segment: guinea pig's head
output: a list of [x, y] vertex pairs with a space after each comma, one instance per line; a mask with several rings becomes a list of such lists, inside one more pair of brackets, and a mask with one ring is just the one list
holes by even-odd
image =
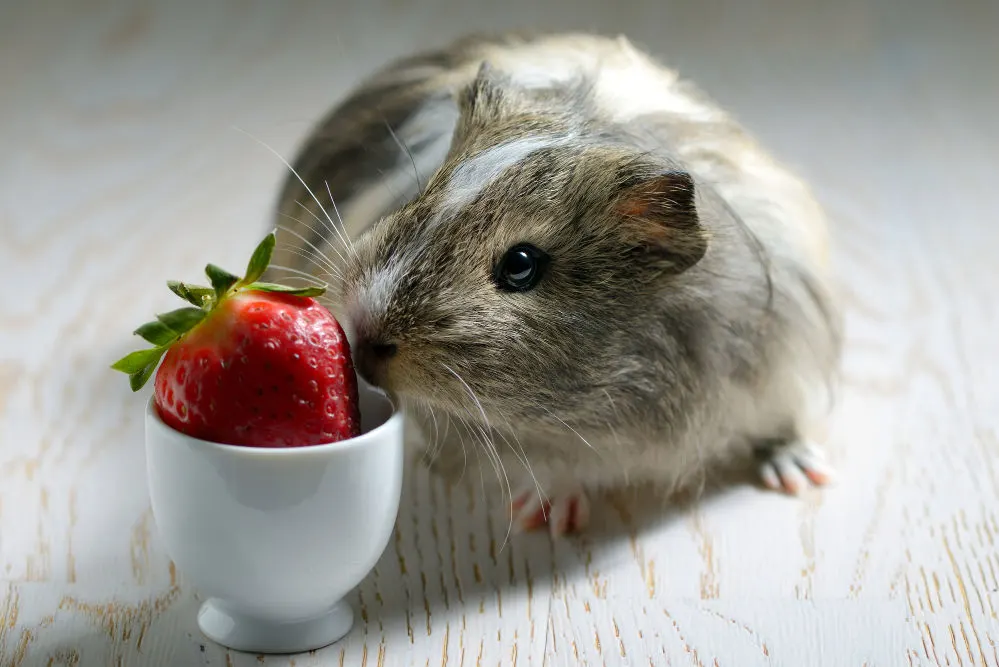
[[361, 236], [345, 269], [341, 295], [346, 324], [353, 337], [356, 368], [368, 380], [404, 400], [495, 424], [576, 417], [594, 393], [626, 372], [623, 356], [642, 348], [637, 322], [647, 320], [669, 281], [677, 281], [706, 254], [708, 239], [698, 219], [694, 182], [689, 174], [600, 133], [589, 135], [558, 116], [515, 106], [480, 78], [463, 100], [461, 121], [449, 157], [420, 196]]

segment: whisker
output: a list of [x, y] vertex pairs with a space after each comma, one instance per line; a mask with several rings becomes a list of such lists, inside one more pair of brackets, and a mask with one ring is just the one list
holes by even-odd
[[262, 146], [270, 152], [282, 162], [296, 178], [311, 196], [317, 205], [327, 218], [331, 226], [331, 230], [335, 232], [335, 226], [332, 219], [327, 212], [318, 198], [315, 194], [289, 162], [274, 149], [265, 142], [257, 138], [239, 127], [233, 126], [234, 129], [242, 133]]
[[[417, 399], [415, 402], [419, 407], [429, 414], [432, 420], [434, 429], [434, 440], [429, 449], [429, 461], [425, 454], [424, 459], [428, 465], [432, 464], [443, 449], [445, 440], [441, 436], [437, 417], [432, 402]], [[450, 427], [450, 419], [448, 418], [446, 426]], [[448, 417], [446, 411], [444, 417]], [[444, 437], [446, 437], [447, 431], [445, 431]], [[466, 456], [467, 463], [467, 454], [462, 453]], [[459, 430], [459, 436], [461, 435]], [[464, 449], [463, 441], [462, 445]]]
[[397, 146], [407, 154], [410, 160], [414, 170], [414, 177], [418, 192], [422, 195], [423, 193], [423, 188], [414, 156], [408, 147], [401, 142], [388, 121], [383, 117], [383, 122]]
[[321, 236], [325, 236], [325, 233], [329, 231], [328, 223], [324, 221], [310, 208], [301, 201], [296, 199], [294, 203], [298, 206], [320, 225], [318, 228], [312, 225], [308, 222], [299, 218], [283, 212], [278, 215], [292, 219], [307, 227]]
[[[505, 485], [510, 511], [510, 520], [508, 524], [508, 529], [500, 548], [501, 552], [505, 547], [512, 533], [513, 523], [512, 504], [513, 496], [511, 483], [504, 463], [494, 441], [491, 439], [486, 443], [487, 451], [491, 451], [495, 465], [498, 469], [497, 474], [497, 479], [500, 483]], [[501, 493], [503, 488], [501, 485]], [[499, 476], [502, 475], [502, 480]]]
[[[315, 212], [300, 201], [296, 199], [295, 203], [319, 223], [320, 227], [319, 229], [305, 221], [297, 217], [282, 213], [280, 215], [290, 218], [305, 226], [312, 231], [317, 233], [325, 239], [329, 230], [329, 225], [317, 216]], [[331, 243], [331, 249], [339, 255], [339, 253]], [[341, 260], [345, 259], [341, 255]]]
[[[468, 394], [476, 404], [484, 422], [484, 426], [478, 426], [484, 450], [491, 460], [502, 490], [505, 484], [506, 497], [512, 502], [512, 489], [507, 471], [493, 440], [489, 439], [487, 434], [493, 432], [483, 406], [474, 391], [462, 377], [448, 365], [442, 362], [442, 366], [456, 377], [465, 388]], [[503, 543], [504, 547], [512, 530], [512, 514], [511, 523]]]
[[[460, 428], [456, 428], [456, 433], [458, 434], [458, 438], [462, 448], [463, 462], [462, 472], [459, 477], [459, 481], [463, 480], [467, 467], [468, 458], [467, 455], [467, 449], [463, 434]], [[447, 423], [447, 428], [450, 429], [450, 414], [446, 413]]]
[[338, 302], [331, 296], [327, 293], [328, 294], [321, 295], [314, 298], [320, 303], [328, 308], [332, 312], [336, 311], [342, 305]]
[[[485, 484], [482, 468], [482, 463], [478, 448], [474, 446], [475, 442], [473, 437], [472, 448], [473, 452], [476, 456], [479, 465], [478, 465], [480, 477], [480, 482], [484, 490]], [[461, 423], [469, 433], [469, 435], [474, 435], [470, 425], [464, 417], [458, 416], [459, 420]]]
[[[429, 457], [425, 453], [424, 458], [428, 465], [433, 463], [440, 454], [446, 443], [446, 439], [451, 427], [451, 418], [449, 413], [445, 412], [443, 416], [445, 423], [443, 434], [439, 434], [439, 424], [432, 404], [428, 402], [418, 400], [417, 402], [421, 408], [425, 408], [430, 414], [434, 424], [435, 436], [435, 441], [428, 452]], [[464, 475], [467, 469], [468, 460], [466, 443], [461, 428], [455, 430], [462, 449], [463, 462], [461, 474], [459, 476], [459, 481], [464, 480]]]
[[306, 261], [320, 270], [316, 277], [331, 278], [335, 277], [341, 279], [339, 271], [334, 267], [330, 267], [322, 263], [323, 258], [315, 256], [315, 253], [311, 253], [306, 250], [290, 244], [281, 244], [276, 248], [290, 253]]
[[434, 461], [442, 446], [437, 418], [432, 405], [428, 403], [425, 407], [429, 414], [433, 423], [434, 435], [433, 443], [431, 447], [432, 456], [430, 460], [431, 464]]
[[332, 193], [328, 180], [324, 180], [330, 199], [330, 202], [333, 208], [342, 229], [341, 239], [346, 247], [354, 254], [355, 258], [359, 259], [358, 255], [341, 216]]
[[441, 365], [458, 379], [475, 402], [479, 410], [485, 424], [486, 428], [490, 427], [488, 418], [481, 403], [471, 388], [460, 375], [449, 366], [442, 362]]
[[292, 281], [303, 281], [306, 286], [318, 287], [322, 287], [322, 285], [318, 284], [303, 276], [292, 275], [292, 276], [283, 277], [281, 281], [290, 283]]
[[463, 386], [478, 408], [483, 420], [485, 426], [477, 426], [482, 435], [483, 443], [486, 440], [485, 435], [486, 431], [491, 429], [490, 423], [482, 405], [478, 398], [472, 389], [460, 375], [450, 367], [442, 362], [442, 366], [456, 377]]
[[[328, 262], [330, 267], [334, 267], [335, 265], [332, 259], [326, 256], [316, 245], [294, 230], [289, 227], [282, 225], [277, 225], [278, 228], [298, 238], [316, 252], [321, 257]], [[346, 260], [340, 252], [331, 245], [330, 248], [337, 256], [341, 262], [346, 263]]]
[[[305, 263], [305, 267], [309, 271], [300, 271], [296, 269], [298, 275], [313, 275], [323, 286], [328, 287], [334, 279], [341, 280], [340, 274], [335, 274], [322, 270], [326, 267], [317, 264], [314, 258], [308, 256], [293, 248], [287, 248], [286, 250], [294, 255], [303, 259]], [[295, 267], [276, 265], [276, 268], [280, 268], [289, 271]], [[310, 264], [315, 265], [315, 271]]]
[[471, 412], [465, 409], [471, 421], [466, 421], [466, 427], [470, 429], [471, 433], [482, 445], [483, 452], [487, 457], [497, 476], [497, 481], [502, 483], [500, 468], [497, 460], [498, 456], [494, 446], [490, 446], [491, 444], [486, 431], [480, 424], [475, 424], [474, 417]]
[[441, 447], [443, 447], [449, 432], [450, 424], [450, 419], [445, 411], [445, 424], [444, 431], [441, 437]]
[[605, 387], [602, 391], [603, 391], [609, 402], [613, 411], [616, 413], [616, 405], [611, 395]]
[[543, 405], [539, 406], [555, 419], [557, 420], [578, 437], [592, 450], [603, 458], [599, 451], [595, 448], [577, 431], [571, 426]]
[[281, 265], [272, 264], [268, 267], [293, 273], [297, 278], [310, 281], [317, 286], [324, 286], [323, 281], [307, 272]]
[[[284, 246], [288, 248], [292, 253], [309, 260], [313, 262], [318, 268], [326, 270], [328, 274], [342, 280], [343, 276], [340, 269], [330, 259], [326, 257], [317, 249], [308, 254], [309, 251], [292, 245]], [[291, 231], [280, 226], [278, 227], [286, 231]], [[306, 241], [307, 244], [314, 248], [312, 244]]]
[[511, 429], [510, 432], [516, 442], [520, 455], [518, 458], [523, 462], [528, 472], [531, 477], [538, 492], [539, 501], [541, 501], [542, 507], [548, 498], [542, 489], [540, 483], [535, 474], [520, 440], [515, 431]]
[[329, 259], [321, 255], [315, 251], [308, 248], [304, 248], [299, 245], [289, 241], [287, 241], [276, 245], [276, 249], [300, 253], [301, 256], [306, 257], [319, 268], [326, 269], [337, 269], [336, 265], [331, 265]]
[[[515, 432], [511, 430], [511, 434], [517, 441], [519, 450], [513, 446], [500, 429], [495, 431], [503, 440], [513, 453], [516, 458], [522, 463], [532, 479], [536, 488], [543, 513], [544, 511], [544, 498], [540, 486], [531, 466]], [[502, 551], [512, 533], [514, 520], [512, 491], [509, 506], [509, 516], [508, 531], [500, 550]]]

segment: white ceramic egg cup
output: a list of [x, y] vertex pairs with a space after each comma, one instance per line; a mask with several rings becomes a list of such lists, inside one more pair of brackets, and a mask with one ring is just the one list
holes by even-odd
[[295, 653], [321, 648], [342, 639], [353, 626], [353, 610], [343, 598], [369, 574], [389, 542], [399, 508], [403, 473], [403, 416], [384, 395], [359, 380], [362, 435], [334, 444], [284, 449], [268, 449], [222, 445], [186, 436], [163, 423], [150, 398], [146, 412], [147, 474], [153, 514], [167, 552], [184, 576], [207, 597], [198, 614], [198, 626], [209, 639], [234, 650], [261, 653]]

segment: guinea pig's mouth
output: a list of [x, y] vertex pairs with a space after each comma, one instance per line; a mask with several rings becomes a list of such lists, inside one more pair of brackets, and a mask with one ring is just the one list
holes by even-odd
[[479, 425], [493, 421], [490, 401], [467, 380], [471, 372], [453, 361], [455, 355], [432, 338], [423, 338], [419, 332], [410, 332], [405, 336], [394, 336], [383, 326], [379, 317], [363, 303], [364, 293], [355, 291], [341, 305], [341, 323], [350, 346], [354, 369], [358, 376], [370, 385], [386, 393], [397, 405], [445, 414]]
[[393, 392], [393, 367], [401, 365], [398, 342], [382, 336], [372, 335], [361, 329], [355, 324], [343, 324], [350, 348], [354, 371], [369, 384], [387, 392]]
[[407, 404], [417, 403], [437, 407], [440, 403], [439, 391], [435, 389], [436, 384], [420, 366], [412, 360], [413, 350], [394, 342], [377, 339], [365, 339], [361, 338], [353, 352], [355, 372], [368, 383], [392, 396], [394, 400]]
[[354, 367], [359, 376], [371, 385], [385, 392], [395, 402], [404, 408], [414, 407], [425, 411], [446, 414], [473, 424], [484, 425], [493, 421], [488, 400], [483, 400], [464, 378], [461, 373], [446, 362], [435, 359], [437, 354], [428, 349], [390, 343], [374, 343], [361, 338], [354, 354]]

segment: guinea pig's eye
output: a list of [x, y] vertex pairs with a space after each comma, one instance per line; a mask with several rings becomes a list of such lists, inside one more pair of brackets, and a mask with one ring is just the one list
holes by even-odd
[[508, 249], [501, 259], [496, 268], [494, 276], [498, 287], [504, 291], [515, 292], [526, 291], [535, 287], [542, 277], [549, 260], [548, 255], [541, 250], [529, 244], [519, 244]]

